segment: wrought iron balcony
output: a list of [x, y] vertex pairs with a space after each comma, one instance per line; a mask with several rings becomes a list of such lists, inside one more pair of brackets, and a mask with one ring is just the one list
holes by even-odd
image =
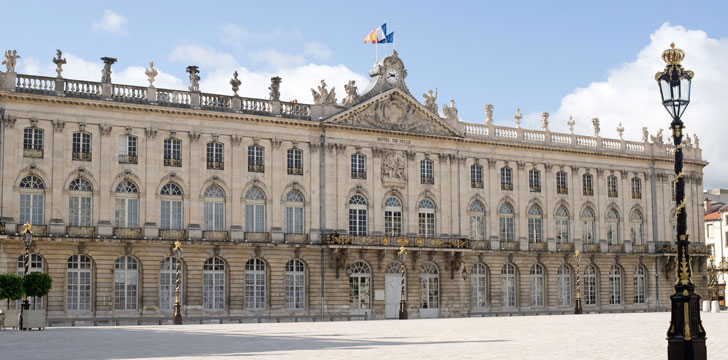
[[72, 237], [91, 238], [96, 236], [96, 228], [92, 226], [66, 226], [66, 232], [67, 236]]
[[264, 173], [264, 165], [260, 164], [248, 164], [248, 170], [249, 172], [253, 172]]
[[72, 152], [72, 160], [79, 161], [91, 161], [92, 157], [90, 152]]
[[539, 242], [537, 243], [529, 243], [529, 250], [534, 251], [546, 251], [548, 247], [546, 242]]
[[568, 187], [557, 187], [557, 193], [560, 194], [568, 194]]
[[632, 199], [641, 199], [641, 192], [634, 192], [633, 190], [632, 195]]
[[44, 157], [44, 153], [42, 149], [23, 149], [23, 157], [30, 158], [42, 158]]
[[373, 246], [390, 247], [399, 247], [403, 244], [407, 247], [430, 248], [459, 248], [457, 249], [471, 248], [471, 241], [467, 239], [431, 238], [398, 236], [400, 237], [376, 236], [362, 236], [340, 235], [329, 235], [323, 238], [325, 243], [331, 245]]
[[307, 243], [308, 241], [308, 235], [306, 234], [299, 234], [288, 233], [284, 234], [284, 241], [287, 243], [300, 244]]
[[116, 227], [118, 228], [114, 228], [114, 237], [121, 239], [142, 239], [142, 228], [122, 228]]
[[224, 162], [220, 161], [207, 161], [207, 169], [218, 170], [223, 170], [224, 168]]
[[501, 242], [500, 245], [501, 250], [507, 250], [514, 251], [519, 249], [519, 242], [513, 241], [509, 241], [511, 242]]
[[633, 248], [633, 252], [640, 253], [647, 253], [648, 251], [648, 246], [646, 245], [634, 245]]
[[618, 192], [615, 190], [609, 190], [608, 193], [608, 197], [618, 197]]
[[119, 155], [119, 163], [122, 164], [136, 164], [138, 163], [138, 159], [136, 155]]
[[4, 222], [0, 222], [0, 234], [6, 234], [6, 226]]
[[600, 252], [600, 244], [596, 243], [588, 243], [583, 245], [584, 252]]
[[529, 187], [530, 191], [531, 192], [541, 192], [541, 186], [539, 185], [532, 185]]
[[572, 243], [557, 243], [557, 251], [566, 252], [573, 252], [574, 250], [574, 244]]
[[181, 159], [177, 158], [164, 158], [164, 166], [176, 167], [180, 167], [182, 166], [182, 162]]
[[593, 196], [593, 189], [591, 188], [586, 188], [584, 189], [583, 190], [583, 195], [586, 196]]
[[422, 178], [421, 176], [421, 184], [434, 184], [434, 177], [427, 177], [423, 176]]
[[625, 250], [624, 244], [610, 244], [608, 248], [609, 252], [624, 252]]
[[[47, 236], [48, 234], [48, 229], [47, 225], [31, 225], [30, 229], [34, 237], [35, 236]], [[19, 233], [23, 231], [23, 224], [17, 224], [16, 227], [16, 232]]]
[[186, 229], [160, 229], [159, 232], [159, 237], [166, 240], [184, 240], [188, 238]]
[[513, 190], [513, 184], [511, 183], [501, 183], [501, 189], [504, 190]]
[[246, 232], [244, 238], [246, 242], [254, 242], [258, 243], [263, 242], [269, 242], [270, 238], [269, 233], [267, 232]]
[[365, 179], [367, 178], [366, 173], [365, 171], [352, 171], [351, 174], [351, 178], [354, 179]]
[[290, 175], [302, 175], [303, 173], [303, 168], [301, 167], [288, 167], [288, 169], [287, 173]]
[[490, 248], [490, 242], [487, 240], [470, 240], [470, 244], [472, 248], [472, 249], [479, 250], [489, 250]]
[[477, 188], [481, 189], [485, 186], [484, 185], [482, 181], [471, 181], [471, 187], [473, 188]]
[[203, 231], [203, 239], [209, 241], [225, 241], [229, 240], [229, 235], [227, 231], [211, 231], [207, 230], [209, 231]]

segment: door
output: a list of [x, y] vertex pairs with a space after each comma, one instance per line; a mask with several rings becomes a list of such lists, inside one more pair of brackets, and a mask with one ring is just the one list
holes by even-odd
[[386, 318], [395, 319], [399, 317], [399, 309], [401, 298], [401, 274], [386, 274], [385, 279], [385, 314]]

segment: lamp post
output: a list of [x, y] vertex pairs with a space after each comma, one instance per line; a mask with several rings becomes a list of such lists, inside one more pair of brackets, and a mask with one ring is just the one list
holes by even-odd
[[576, 277], [576, 293], [575, 310], [574, 314], [582, 314], [583, 312], [581, 297], [580, 292], [580, 265], [581, 253], [579, 250], [575, 250], [574, 259], [576, 267], [575, 275]]
[[173, 325], [181, 325], [182, 323], [181, 307], [180, 300], [180, 276], [181, 254], [181, 244], [179, 240], [177, 240], [173, 249], [175, 253], [176, 272], [175, 275], [175, 299], [174, 308]]
[[401, 265], [401, 296], [399, 314], [399, 320], [407, 320], [408, 316], [406, 301], [405, 286], [405, 276], [406, 272], [405, 259], [406, 250], [405, 252], [405, 246], [409, 241], [404, 237], [397, 241], [401, 244], [398, 254], [400, 259]]
[[[29, 251], [32, 241], [32, 227], [30, 223], [24, 223], [21, 233], [25, 247], [24, 258], [24, 276], [27, 276], [29, 272]], [[23, 324], [24, 316], [24, 311], [29, 309], [29, 301], [28, 296], [24, 294], [23, 299], [19, 321], [19, 329], [26, 330]]]
[[699, 304], [700, 296], [695, 293], [695, 286], [691, 279], [692, 273], [692, 265], [689, 256], [689, 237], [687, 233], [687, 222], [682, 141], [684, 127], [681, 117], [690, 101], [690, 87], [694, 73], [689, 70], [685, 70], [680, 64], [685, 55], [684, 51], [675, 47], [673, 42], [668, 49], [662, 53], [662, 58], [667, 64], [664, 70], [655, 75], [661, 93], [663, 106], [667, 109], [673, 119], [671, 123], [675, 159], [674, 168], [675, 177], [674, 181], [675, 185], [676, 217], [677, 278], [674, 287], [675, 291], [671, 298], [671, 319], [670, 326], [667, 332], [668, 348], [668, 359], [706, 359], [705, 331], [701, 324]]

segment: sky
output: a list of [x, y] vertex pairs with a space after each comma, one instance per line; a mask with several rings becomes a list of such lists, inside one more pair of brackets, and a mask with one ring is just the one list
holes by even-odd
[[343, 97], [343, 84], [354, 79], [360, 91], [366, 88], [369, 70], [377, 57], [391, 53], [392, 46], [362, 44], [364, 36], [386, 21], [389, 31], [395, 31], [396, 48], [407, 69], [406, 85], [419, 101], [428, 89], [437, 89], [439, 105], [454, 98], [461, 121], [481, 123], [485, 120], [483, 104], [493, 104], [495, 124], [514, 127], [513, 115], [517, 106], [524, 115], [522, 127], [540, 129], [540, 113], [549, 111], [551, 131], [567, 131], [566, 120], [573, 115], [577, 133], [592, 135], [590, 118], [599, 117], [603, 137], [617, 137], [616, 127], [620, 121], [625, 129], [624, 139], [641, 141], [643, 125], [653, 134], [672, 121], [660, 103], [654, 74], [665, 66], [659, 55], [673, 41], [687, 53], [682, 65], [695, 72], [691, 103], [683, 117], [688, 134], [699, 134], [704, 159], [710, 163], [704, 170], [704, 188], [728, 188], [728, 150], [722, 146], [722, 121], [728, 110], [728, 25], [725, 21], [728, 2], [643, 0], [596, 2], [574, 1], [413, 1], [369, 2], [299, 1], [171, 2], [103, 1], [43, 2], [31, 0], [4, 4], [3, 30], [0, 34], [0, 49], [18, 49], [18, 73], [55, 76], [53, 57], [60, 48], [67, 60], [63, 77], [99, 81], [103, 55], [119, 59], [113, 67], [112, 82], [147, 86], [144, 70], [152, 60], [159, 72], [155, 84], [158, 88], [186, 89], [188, 82], [185, 67], [199, 65], [202, 92], [232, 94], [229, 82], [233, 71], [240, 72], [241, 96], [266, 98], [271, 76], [282, 76], [281, 99], [312, 103], [311, 91], [323, 79]]

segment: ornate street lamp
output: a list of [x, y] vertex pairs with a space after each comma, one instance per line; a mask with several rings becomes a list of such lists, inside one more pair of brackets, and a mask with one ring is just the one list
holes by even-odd
[[668, 49], [663, 52], [662, 58], [667, 64], [664, 70], [655, 75], [662, 97], [662, 103], [672, 117], [671, 127], [674, 145], [675, 162], [674, 166], [675, 178], [675, 193], [677, 225], [676, 238], [677, 258], [677, 276], [674, 293], [671, 297], [671, 319], [670, 326], [667, 332], [668, 348], [668, 359], [706, 359], [706, 349], [705, 342], [706, 334], [701, 322], [699, 304], [700, 296], [695, 293], [695, 286], [691, 279], [692, 273], [692, 265], [689, 256], [689, 241], [687, 233], [685, 187], [683, 160], [682, 140], [684, 127], [681, 117], [690, 101], [690, 91], [691, 81], [694, 75], [692, 71], [683, 69], [680, 64], [685, 55], [684, 51], [675, 47], [673, 42]]
[[180, 300], [180, 276], [181, 254], [181, 244], [179, 240], [177, 240], [173, 249], [175, 253], [176, 272], [175, 283], [175, 297], [174, 310], [173, 325], [181, 325], [182, 323], [181, 307]]
[[574, 314], [582, 314], [583, 312], [581, 297], [580, 292], [580, 266], [581, 252], [578, 250], [576, 250], [574, 256], [575, 263], [576, 267], [575, 276], [576, 274], [576, 293], [575, 310]]
[[[24, 276], [27, 276], [29, 273], [29, 250], [32, 243], [32, 228], [31, 224], [27, 223], [23, 224], [23, 229], [20, 234], [23, 236], [23, 241], [25, 246], [24, 259]], [[23, 324], [24, 316], [24, 311], [29, 309], [29, 301], [28, 297], [24, 293], [23, 300], [21, 307], [21, 310], [19, 322], [19, 329], [26, 330]]]
[[401, 296], [399, 314], [399, 320], [407, 320], [408, 316], [406, 301], [405, 286], [405, 274], [406, 270], [405, 261], [405, 256], [406, 252], [405, 250], [405, 246], [408, 242], [407, 238], [402, 238], [397, 242], [401, 245], [398, 254], [400, 259], [401, 265]]

